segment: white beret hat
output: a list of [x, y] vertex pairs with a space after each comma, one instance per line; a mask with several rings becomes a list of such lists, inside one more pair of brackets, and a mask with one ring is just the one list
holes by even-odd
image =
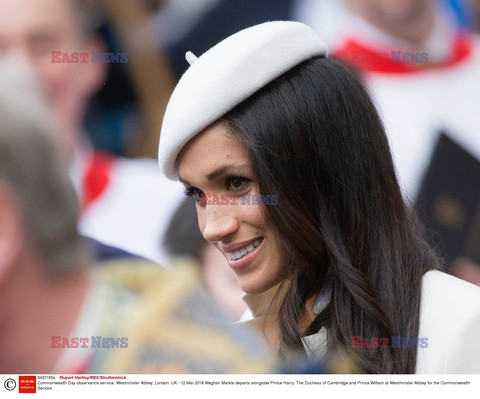
[[179, 81], [170, 98], [164, 117], [161, 131], [158, 156], [161, 168], [166, 177], [172, 180], [178, 180], [176, 159], [180, 151], [190, 139], [263, 87], [281, 75], [304, 61], [316, 56], [327, 54], [327, 47], [311, 28], [299, 22], [287, 21], [275, 21], [260, 24], [243, 30], [228, 37], [197, 58], [190, 51], [186, 55], [187, 60], [191, 65]]

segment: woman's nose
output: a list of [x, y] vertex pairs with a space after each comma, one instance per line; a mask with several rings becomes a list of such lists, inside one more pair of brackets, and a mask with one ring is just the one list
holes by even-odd
[[236, 232], [238, 228], [238, 220], [235, 211], [236, 206], [226, 205], [206, 205], [205, 209], [204, 218], [203, 234], [204, 238], [210, 242], [220, 242], [230, 235]]

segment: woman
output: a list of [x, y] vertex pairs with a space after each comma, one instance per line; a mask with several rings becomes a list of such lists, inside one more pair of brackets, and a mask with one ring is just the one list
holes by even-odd
[[[218, 248], [229, 261], [252, 313], [252, 323], [261, 329], [270, 345], [286, 357], [301, 350], [318, 359], [326, 352], [346, 354], [359, 373], [462, 372], [480, 371], [480, 345], [475, 343], [467, 349], [457, 345], [445, 346], [445, 341], [474, 338], [471, 326], [480, 326], [480, 289], [434, 270], [439, 268], [439, 261], [423, 239], [421, 230], [402, 199], [383, 127], [368, 95], [352, 74], [341, 65], [328, 57], [323, 42], [305, 25], [294, 22], [270, 22], [244, 30], [226, 39], [198, 58], [189, 53], [186, 59], [192, 64], [175, 89], [166, 112], [160, 140], [159, 159], [166, 177], [182, 180], [188, 194], [196, 199], [199, 225], [204, 237]], [[457, 313], [443, 293], [446, 289], [469, 306], [468, 311]], [[448, 313], [435, 318], [442, 306]]]

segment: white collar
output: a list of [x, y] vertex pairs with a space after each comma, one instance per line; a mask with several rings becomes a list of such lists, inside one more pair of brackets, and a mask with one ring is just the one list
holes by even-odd
[[443, 62], [450, 58], [457, 30], [455, 26], [455, 22], [443, 11], [436, 9], [433, 30], [422, 44], [418, 45], [413, 44], [398, 38], [376, 27], [357, 15], [353, 14], [349, 17], [352, 28], [351, 37], [376, 49], [388, 49], [388, 51], [419, 52], [428, 52], [428, 58], [430, 62]]

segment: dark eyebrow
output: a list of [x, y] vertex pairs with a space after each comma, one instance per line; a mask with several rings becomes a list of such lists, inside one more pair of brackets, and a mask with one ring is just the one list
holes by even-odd
[[[207, 181], [211, 181], [213, 180], [219, 176], [233, 169], [233, 170], [240, 169], [248, 169], [250, 166], [247, 164], [241, 164], [239, 165], [226, 165], [219, 168], [209, 173], [206, 177]], [[179, 181], [188, 186], [193, 186], [189, 181], [181, 177], [179, 177]]]
[[207, 180], [211, 181], [223, 174], [232, 169], [245, 169], [249, 168], [249, 165], [245, 164], [240, 164], [242, 165], [226, 165], [219, 168], [213, 171], [206, 176]]

